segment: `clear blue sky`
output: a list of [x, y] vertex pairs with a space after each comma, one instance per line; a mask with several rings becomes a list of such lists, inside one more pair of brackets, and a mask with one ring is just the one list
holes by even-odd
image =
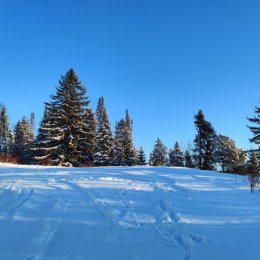
[[55, 88], [61, 75], [73, 67], [87, 88], [91, 101], [90, 107], [95, 108], [98, 97], [104, 96], [110, 119], [112, 124], [123, 116], [127, 106], [134, 121], [134, 135], [136, 147], [142, 144], [149, 153], [158, 135], [169, 148], [177, 141], [185, 145], [194, 139], [194, 115], [201, 108], [217, 131], [233, 138], [238, 145], [246, 149], [250, 147], [248, 140], [251, 134], [247, 127], [246, 116], [254, 116], [254, 106], [259, 105], [260, 69], [260, 0], [234, 0], [197, 0], [168, 0], [116, 0], [91, 0], [1, 0], [0, 5], [0, 69], [1, 73], [0, 90], [0, 101], [6, 105], [12, 125], [24, 115], [29, 116], [30, 112], [34, 111], [39, 122], [43, 112], [43, 102], [50, 100], [49, 95], [55, 93]]

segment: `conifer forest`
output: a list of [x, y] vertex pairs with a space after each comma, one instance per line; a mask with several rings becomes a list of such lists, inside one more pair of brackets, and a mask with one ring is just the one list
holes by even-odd
[[[203, 170], [214, 170], [252, 176], [257, 179], [259, 172], [259, 160], [260, 154], [259, 149], [244, 151], [236, 146], [235, 142], [232, 138], [218, 133], [207, 119], [203, 111], [199, 110], [194, 117], [194, 125], [197, 131], [193, 142], [184, 152], [178, 140], [170, 150], [165, 146], [162, 140], [158, 137], [155, 141], [153, 149], [147, 159], [144, 147], [135, 148], [133, 137], [133, 121], [128, 110], [125, 111], [125, 117], [115, 122], [115, 129], [112, 129], [105, 103], [105, 97], [100, 97], [95, 111], [88, 107], [90, 102], [87, 91], [74, 70], [70, 69], [59, 79], [56, 91], [45, 104], [44, 113], [38, 130], [35, 125], [35, 115], [32, 111], [30, 118], [24, 117], [16, 123], [13, 130], [10, 126], [6, 104], [2, 104], [0, 109], [0, 158], [2, 162], [8, 162], [39, 165], [52, 165], [81, 167], [96, 166], [132, 166], [136, 165], [169, 166], [195, 168]], [[255, 117], [246, 119], [250, 124], [249, 128], [253, 134], [250, 141], [256, 145], [260, 145], [260, 107], [255, 108]]]

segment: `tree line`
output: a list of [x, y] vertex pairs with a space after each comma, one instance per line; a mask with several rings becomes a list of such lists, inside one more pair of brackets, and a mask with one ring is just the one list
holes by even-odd
[[14, 129], [11, 129], [8, 119], [6, 107], [1, 105], [0, 116], [0, 153], [2, 161], [16, 161], [20, 163], [47, 165], [78, 166], [89, 166], [94, 165], [98, 166], [119, 165], [129, 166], [146, 164], [145, 154], [143, 148], [135, 149], [133, 142], [132, 131], [132, 120], [127, 109], [124, 118], [115, 123], [115, 131], [112, 130], [105, 104], [104, 96], [98, 100], [96, 113], [95, 114], [89, 106], [90, 101], [86, 94], [87, 91], [72, 68], [60, 79], [55, 94], [50, 96], [50, 101], [45, 103], [44, 114], [37, 135], [34, 137], [34, 114], [32, 113], [30, 120], [25, 117], [15, 125]]
[[[260, 157], [260, 151], [259, 147], [255, 150], [245, 151], [237, 147], [234, 140], [224, 135], [217, 134], [214, 128], [210, 122], [206, 120], [205, 116], [202, 110], [199, 111], [194, 118], [194, 122], [197, 132], [194, 140], [192, 149], [187, 149], [184, 154], [181, 149], [180, 144], [176, 142], [173, 149], [168, 150], [161, 140], [157, 137], [153, 150], [150, 155], [149, 164], [153, 166], [172, 166], [194, 168], [205, 170], [217, 170], [228, 173], [232, 173], [244, 175], [248, 175], [251, 191], [253, 192], [260, 179], [260, 167], [259, 163]], [[258, 146], [260, 145], [260, 107], [255, 107], [255, 117], [247, 119], [256, 126], [247, 126], [252, 131], [253, 136], [250, 141]]]
[[197, 132], [193, 142], [193, 148], [188, 148], [184, 153], [182, 150], [180, 145], [177, 141], [173, 148], [168, 150], [158, 137], [155, 143], [154, 148], [150, 155], [149, 164], [155, 166], [172, 166], [193, 168], [197, 168], [203, 170], [219, 170], [223, 172], [237, 173], [241, 174], [245, 172], [246, 152], [236, 146], [235, 141], [225, 135], [217, 134], [214, 128], [210, 122], [206, 120], [205, 116], [202, 110], [199, 110], [194, 119], [194, 123]]
[[[21, 163], [48, 165], [77, 166], [107, 166], [112, 165], [121, 166], [144, 165], [148, 163], [153, 166], [171, 166], [195, 168], [206, 170], [219, 170], [226, 172], [243, 174], [257, 171], [257, 177], [259, 173], [259, 150], [251, 151], [248, 159], [245, 151], [237, 147], [234, 140], [224, 135], [217, 134], [213, 126], [206, 118], [201, 109], [194, 117], [194, 124], [196, 128], [196, 134], [192, 147], [183, 152], [180, 145], [177, 141], [172, 149], [168, 150], [161, 140], [157, 139], [147, 162], [143, 146], [136, 150], [133, 140], [133, 122], [127, 109], [125, 113], [125, 117], [116, 122], [114, 131], [112, 129], [105, 103], [104, 97], [99, 98], [95, 113], [89, 107], [90, 101], [87, 95], [87, 91], [74, 70], [71, 69], [60, 78], [55, 94], [50, 96], [50, 101], [45, 103], [44, 113], [36, 136], [35, 132], [35, 114], [31, 114], [30, 119], [24, 117], [11, 129], [8, 119], [6, 106], [2, 105], [0, 109], [0, 161], [15, 161]], [[254, 136], [250, 141], [260, 145], [260, 108], [256, 108], [256, 117], [247, 119], [257, 126], [249, 126]]]

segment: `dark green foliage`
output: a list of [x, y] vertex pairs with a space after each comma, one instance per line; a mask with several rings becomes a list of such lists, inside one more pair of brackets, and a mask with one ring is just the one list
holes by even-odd
[[36, 163], [56, 165], [60, 164], [60, 159], [59, 155], [63, 153], [62, 151], [63, 147], [60, 141], [63, 137], [63, 132], [59, 126], [58, 128], [59, 109], [55, 102], [45, 103], [45, 109], [43, 119], [42, 119], [34, 147], [35, 159]]
[[139, 165], [145, 165], [147, 164], [146, 160], [146, 156], [143, 148], [142, 145], [137, 152], [136, 151], [137, 154], [136, 158], [137, 156], [136, 164]]
[[103, 114], [105, 110], [104, 97], [102, 97], [100, 98], [99, 99], [97, 104], [96, 115], [97, 122], [99, 125], [102, 124], [103, 118]]
[[125, 131], [125, 122], [122, 118], [119, 122], [116, 122], [115, 129], [114, 140], [112, 152], [112, 157], [113, 165], [118, 166], [123, 165], [121, 166], [125, 166], [126, 164], [124, 150]]
[[258, 145], [260, 145], [260, 107], [255, 107], [255, 117], [251, 118], [248, 118], [249, 121], [255, 124], [255, 126], [248, 126], [251, 131], [252, 131], [253, 135], [253, 137], [249, 140], [252, 142]]
[[249, 155], [249, 159], [247, 165], [248, 165], [247, 168], [247, 173], [250, 175], [255, 176], [259, 176], [259, 164], [258, 159], [255, 153], [254, 152], [250, 152]]
[[94, 155], [94, 163], [97, 165], [103, 166], [107, 166], [112, 164], [112, 153], [113, 139], [111, 125], [108, 118], [107, 111], [104, 104], [104, 99], [103, 97], [99, 99], [96, 113], [97, 117], [97, 126], [96, 143], [96, 147]]
[[254, 152], [250, 152], [249, 157], [247, 168], [247, 173], [249, 176], [249, 180], [251, 191], [252, 192], [254, 191], [255, 187], [259, 180], [259, 164], [258, 159], [255, 153]]
[[14, 129], [15, 140], [14, 145], [14, 155], [20, 157], [20, 159], [22, 163], [26, 163], [30, 162], [31, 156], [31, 151], [30, 149], [32, 144], [34, 140], [34, 134], [33, 134], [29, 120], [23, 116], [22, 120], [17, 122]]
[[170, 149], [169, 154], [169, 165], [172, 166], [180, 167], [184, 167], [184, 158], [183, 153], [180, 146], [178, 142], [176, 142], [174, 148], [175, 149]]
[[167, 154], [167, 148], [158, 137], [154, 146], [154, 148], [150, 155], [149, 164], [152, 166], [162, 166], [166, 165], [168, 161]]
[[82, 162], [80, 162], [84, 165], [91, 165], [93, 164], [94, 156], [94, 152], [96, 148], [96, 120], [95, 115], [92, 111], [91, 109], [87, 108], [85, 113], [83, 117], [83, 125], [82, 134], [80, 142], [80, 149], [82, 152]]
[[95, 164], [96, 165], [106, 166], [111, 164], [118, 165], [135, 165], [135, 152], [132, 137], [132, 123], [128, 111], [126, 111], [126, 118], [117, 125], [115, 145], [109, 120], [103, 97], [99, 99], [96, 114], [96, 119], [93, 112], [87, 107], [89, 103], [88, 98], [85, 96], [86, 90], [79, 80], [75, 72], [71, 69], [62, 77], [56, 90], [56, 94], [51, 96], [51, 102], [45, 104], [45, 110], [37, 138], [32, 149], [35, 155], [34, 158], [36, 163], [45, 164], [72, 166], [89, 165]]
[[189, 151], [187, 150], [185, 153], [185, 158], [184, 156], [185, 160], [185, 167], [190, 168], [194, 168], [194, 163], [193, 165], [192, 157]]
[[197, 133], [194, 140], [194, 150], [193, 148], [195, 166], [200, 169], [207, 170], [213, 170], [215, 169], [216, 157], [217, 141], [217, 137], [215, 131], [210, 122], [206, 121], [205, 117], [202, 111], [200, 110], [199, 110], [198, 114], [195, 115], [195, 119], [194, 123], [196, 127]]
[[126, 165], [130, 166], [135, 165], [135, 151], [133, 143], [132, 132], [132, 120], [131, 120], [129, 115], [128, 110], [126, 110], [125, 125], [125, 136], [123, 144], [125, 161]]
[[78, 166], [84, 157], [81, 145], [81, 139], [83, 135], [84, 118], [89, 101], [86, 95], [86, 89], [79, 80], [74, 70], [70, 69], [59, 81], [59, 85], [56, 89], [56, 94], [51, 96], [52, 101], [50, 103], [46, 103], [44, 117], [41, 123], [36, 145], [37, 149], [37, 156], [34, 158], [40, 163], [44, 163], [71, 166], [69, 165]]
[[255, 116], [251, 118], [247, 118], [249, 121], [250, 122], [254, 124], [254, 126], [248, 126], [248, 127], [251, 131], [253, 133], [253, 137], [250, 139], [250, 142], [255, 143], [257, 146], [258, 144], [258, 150], [255, 151], [258, 157], [259, 160], [260, 158], [260, 148], [259, 150], [260, 142], [260, 107], [255, 107]]
[[13, 153], [14, 139], [14, 135], [12, 130], [11, 130], [7, 114], [7, 111], [5, 106], [1, 106], [0, 109], [0, 155], [12, 155]]
[[132, 129], [132, 120], [131, 120], [127, 109], [126, 111], [126, 115], [125, 119], [121, 119], [117, 124], [116, 122], [114, 140], [112, 154], [113, 165], [117, 165], [130, 166], [135, 165], [136, 162], [134, 144], [133, 146]]

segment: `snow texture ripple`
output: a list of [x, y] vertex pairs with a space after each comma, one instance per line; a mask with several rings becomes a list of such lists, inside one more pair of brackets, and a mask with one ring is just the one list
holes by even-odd
[[7, 260], [128, 260], [209, 260], [242, 260], [246, 259], [251, 260], [260, 259], [259, 247], [260, 209], [260, 192], [250, 193], [246, 177], [183, 168], [151, 167], [111, 167], [89, 168], [73, 168], [26, 166], [19, 166], [0, 164], [0, 259]]

